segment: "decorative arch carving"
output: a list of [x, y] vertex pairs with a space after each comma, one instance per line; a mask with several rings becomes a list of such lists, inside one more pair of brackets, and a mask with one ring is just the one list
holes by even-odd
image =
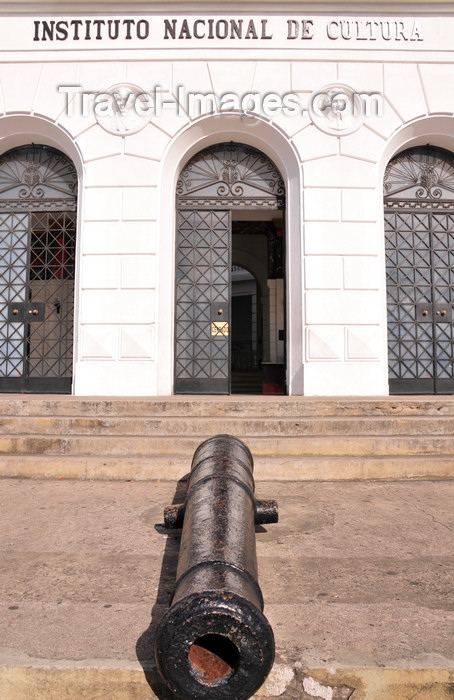
[[76, 210], [77, 184], [77, 172], [72, 162], [61, 152], [49, 146], [35, 145], [16, 147], [2, 155], [0, 159], [0, 210], [38, 211], [51, 210], [59, 210], [72, 211]]
[[454, 155], [443, 149], [431, 147], [416, 147], [404, 151], [392, 159], [386, 169], [384, 179], [384, 196], [386, 205], [393, 208], [412, 207], [416, 206], [426, 208], [444, 208], [454, 206]]
[[249, 146], [228, 141], [205, 149], [193, 156], [183, 169], [178, 180], [176, 190], [178, 207], [193, 208], [252, 208], [283, 209], [285, 194], [284, 182], [280, 173], [274, 164], [261, 152]]

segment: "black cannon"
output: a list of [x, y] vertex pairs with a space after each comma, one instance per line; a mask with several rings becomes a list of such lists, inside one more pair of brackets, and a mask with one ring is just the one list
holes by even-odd
[[276, 501], [257, 501], [254, 496], [253, 459], [249, 449], [241, 440], [229, 435], [216, 435], [199, 445], [194, 455], [184, 504], [166, 508], [164, 514], [166, 527], [183, 527], [182, 532], [174, 596], [170, 607], [157, 628], [155, 639], [155, 659], [159, 673], [176, 696], [188, 700], [246, 700], [262, 685], [272, 666], [274, 658], [274, 637], [271, 627], [263, 614], [263, 598], [257, 579], [257, 566], [255, 540], [255, 524], [278, 522], [278, 513]]

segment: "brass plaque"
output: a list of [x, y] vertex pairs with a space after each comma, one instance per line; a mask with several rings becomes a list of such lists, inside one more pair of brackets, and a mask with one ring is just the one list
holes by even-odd
[[211, 323], [211, 337], [229, 337], [229, 323], [224, 321], [216, 321]]

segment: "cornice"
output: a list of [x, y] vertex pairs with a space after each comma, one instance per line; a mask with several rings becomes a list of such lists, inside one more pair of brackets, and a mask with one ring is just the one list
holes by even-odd
[[117, 0], [61, 0], [54, 2], [39, 0], [16, 0], [9, 2], [0, 2], [0, 16], [37, 15], [129, 15], [163, 13], [185, 13], [197, 14], [198, 12], [228, 15], [235, 14], [285, 14], [289, 12], [296, 13], [300, 16], [319, 14], [354, 15], [386, 15], [417, 16], [454, 15], [454, 0], [439, 0], [435, 2], [424, 0], [384, 0], [377, 2], [370, 0], [351, 0], [347, 2], [334, 2], [330, 0], [315, 0], [306, 3], [295, 0], [285, 0], [277, 5], [276, 0], [232, 0], [228, 3], [209, 0], [196, 0], [192, 2], [185, 0], [160, 1], [152, 3], [142, 0], [133, 0], [129, 2]]

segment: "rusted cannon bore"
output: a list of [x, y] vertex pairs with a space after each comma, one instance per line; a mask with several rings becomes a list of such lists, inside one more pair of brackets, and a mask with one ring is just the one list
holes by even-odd
[[217, 435], [208, 439], [197, 448], [193, 458], [185, 503], [165, 509], [164, 515], [166, 527], [183, 527], [174, 594], [171, 606], [158, 626], [155, 638], [155, 660], [161, 676], [176, 696], [185, 700], [246, 700], [261, 686], [270, 671], [274, 658], [274, 637], [271, 627], [263, 614], [263, 598], [257, 579], [257, 566], [255, 542], [255, 523], [277, 523], [278, 513], [276, 501], [256, 501], [254, 494], [253, 459], [249, 449], [241, 440], [229, 435]]

